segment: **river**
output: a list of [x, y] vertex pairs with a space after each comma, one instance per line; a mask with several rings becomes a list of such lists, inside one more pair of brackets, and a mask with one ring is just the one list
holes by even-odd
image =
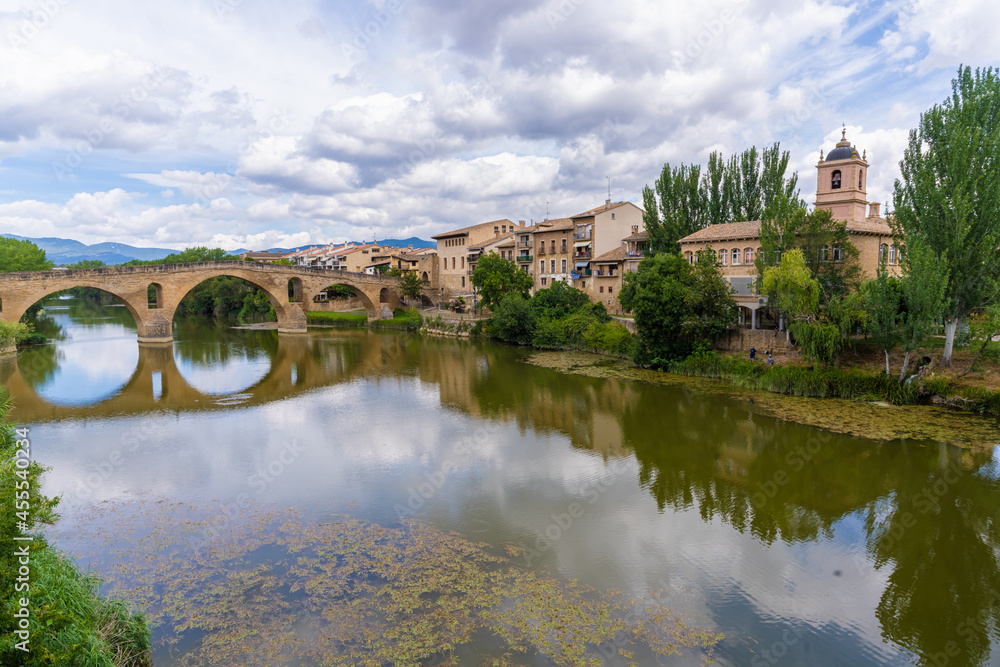
[[[45, 329], [59, 339], [1, 367], [0, 380], [14, 397], [13, 419], [31, 429], [33, 456], [45, 465], [44, 492], [64, 497], [50, 539], [150, 613], [156, 665], [460, 664], [465, 665], [630, 664], [689, 665], [713, 659], [720, 665], [1000, 665], [1000, 451], [992, 441], [958, 444], [961, 438], [875, 440], [798, 423], [706, 382], [651, 383], [620, 377], [589, 377], [540, 366], [533, 351], [484, 342], [354, 330], [317, 330], [297, 335], [181, 322], [172, 345], [138, 346], [129, 312], [62, 296], [45, 301]], [[1000, 433], [992, 422], [967, 416], [977, 433]]]

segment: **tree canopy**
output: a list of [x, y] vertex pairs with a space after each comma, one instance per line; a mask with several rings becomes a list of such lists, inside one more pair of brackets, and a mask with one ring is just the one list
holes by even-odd
[[[915, 239], [921, 238], [950, 272], [945, 292], [946, 340], [941, 365], [950, 365], [957, 322], [994, 300], [1000, 273], [1000, 161], [1000, 73], [992, 68], [974, 71], [968, 66], [960, 68], [952, 84], [952, 96], [922, 114], [917, 128], [912, 130], [901, 163], [901, 178], [896, 180], [894, 191], [895, 214], [893, 224], [900, 241], [907, 246]], [[909, 261], [913, 253], [906, 252], [904, 261]]]
[[0, 237], [0, 272], [6, 273], [11, 272], [48, 270], [53, 267], [53, 263], [47, 259], [44, 251], [32, 242], [27, 240], [21, 240], [5, 237]]
[[671, 360], [682, 358], [691, 352], [697, 343], [714, 344], [737, 319], [737, 306], [726, 283], [722, 277], [713, 251], [709, 248], [699, 253], [697, 265], [693, 266], [678, 254], [662, 253], [645, 258], [640, 264], [637, 272], [626, 274], [619, 298], [623, 308], [633, 313], [639, 338], [634, 354], [634, 360], [641, 365], [663, 367]]
[[532, 278], [512, 261], [501, 257], [495, 253], [486, 253], [479, 258], [471, 279], [472, 284], [477, 290], [483, 306], [492, 310], [505, 295], [519, 294], [524, 298], [528, 298], [533, 282]]
[[707, 167], [703, 173], [700, 165], [681, 165], [677, 168], [665, 163], [658, 180], [643, 189], [644, 224], [649, 236], [647, 246], [652, 253], [677, 250], [677, 240], [709, 225], [728, 222], [763, 219], [782, 200], [798, 202], [797, 173], [785, 177], [790, 155], [776, 143], [762, 151], [752, 147], [726, 160], [718, 151], [710, 154]]

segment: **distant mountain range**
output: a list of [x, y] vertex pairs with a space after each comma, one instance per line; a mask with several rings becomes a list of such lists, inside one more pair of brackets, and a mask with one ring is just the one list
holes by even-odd
[[[137, 247], [121, 243], [107, 242], [89, 245], [73, 240], [53, 237], [37, 238], [26, 237], [9, 234], [2, 234], [6, 237], [30, 241], [46, 252], [46, 256], [58, 266], [72, 264], [85, 260], [100, 260], [109, 265], [120, 264], [134, 259], [145, 260], [160, 259], [178, 251], [173, 249]], [[405, 239], [386, 239], [379, 242], [389, 246], [405, 247], [412, 244], [414, 248], [436, 248], [435, 242], [425, 241], [416, 237]], [[297, 248], [269, 248], [273, 252], [290, 252]], [[228, 251], [234, 256], [247, 251], [244, 249]]]

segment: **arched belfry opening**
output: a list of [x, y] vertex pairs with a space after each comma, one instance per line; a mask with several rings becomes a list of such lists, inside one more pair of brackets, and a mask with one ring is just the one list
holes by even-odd
[[831, 179], [831, 189], [840, 189], [841, 185], [842, 175], [840, 170], [836, 170], [832, 172]]

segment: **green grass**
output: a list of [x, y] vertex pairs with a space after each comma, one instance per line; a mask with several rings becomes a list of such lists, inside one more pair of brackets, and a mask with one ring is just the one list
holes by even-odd
[[321, 324], [345, 327], [363, 327], [367, 326], [374, 329], [389, 329], [416, 330], [420, 328], [421, 318], [419, 313], [412, 313], [407, 310], [398, 308], [394, 312], [394, 317], [390, 320], [377, 320], [369, 322], [367, 318], [367, 312], [363, 310], [342, 312], [307, 312], [307, 324]]
[[307, 324], [329, 324], [347, 326], [364, 326], [367, 322], [367, 312], [363, 310], [358, 311], [334, 312], [323, 311], [307, 312]]

